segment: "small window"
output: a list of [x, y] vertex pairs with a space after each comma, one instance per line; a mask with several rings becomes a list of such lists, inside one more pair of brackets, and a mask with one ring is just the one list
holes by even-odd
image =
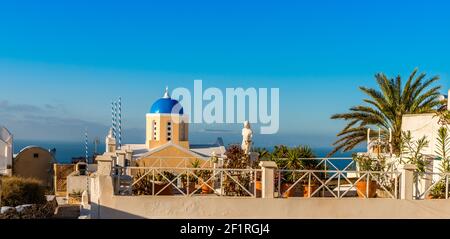
[[34, 153], [33, 156], [33, 158], [39, 158], [39, 154], [38, 153]]
[[166, 133], [169, 135], [167, 136], [171, 136], [171, 132]]
[[168, 136], [167, 141], [171, 141], [171, 138], [169, 137]]
[[172, 125], [171, 124], [171, 122], [168, 122], [168, 126]]
[[171, 131], [171, 127], [168, 127], [167, 130], [170, 131]]

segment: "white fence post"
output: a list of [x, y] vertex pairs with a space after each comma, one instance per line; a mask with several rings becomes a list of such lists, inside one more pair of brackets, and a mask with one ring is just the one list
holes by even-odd
[[400, 165], [399, 169], [400, 169], [401, 174], [400, 187], [400, 199], [405, 200], [413, 200], [414, 198], [413, 192], [414, 192], [413, 188], [414, 184], [414, 173], [417, 168], [415, 165], [410, 164], [406, 164], [404, 165]]
[[262, 170], [262, 198], [274, 198], [274, 181], [275, 169], [277, 169], [277, 166], [275, 162], [271, 161], [261, 161], [258, 166], [261, 166]]

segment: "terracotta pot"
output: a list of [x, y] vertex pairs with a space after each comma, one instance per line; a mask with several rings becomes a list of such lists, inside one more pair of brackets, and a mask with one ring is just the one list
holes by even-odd
[[294, 184], [292, 183], [284, 183], [282, 184], [281, 185], [281, 190], [282, 196], [286, 198], [293, 197], [300, 197], [301, 195], [301, 190], [299, 190], [298, 184], [288, 191], [287, 190]]
[[[155, 182], [154, 185], [154, 193], [158, 195], [173, 195], [173, 185], [167, 183], [159, 182]], [[165, 188], [164, 189], [164, 190], [161, 189]], [[160, 192], [159, 194], [157, 193]], [[170, 186], [167, 186], [168, 185]]]
[[202, 179], [200, 183], [201, 185], [201, 193], [204, 194], [210, 194], [214, 191], [210, 188], [212, 188], [212, 183], [210, 180], [208, 183], [204, 183], [204, 182]]
[[255, 183], [256, 193], [256, 197], [258, 198], [262, 197], [262, 181], [258, 180]]
[[317, 190], [319, 186], [315, 184], [311, 184], [311, 185], [306, 184], [304, 185], [303, 186], [303, 197], [310, 197], [311, 194], [311, 197], [318, 197], [319, 193], [320, 192], [318, 192], [313, 195], [312, 194]]
[[[376, 197], [378, 185], [376, 181], [371, 181], [368, 183], [365, 181], [362, 180], [357, 183], [356, 182], [357, 193], [360, 198], [374, 198]], [[368, 195], [366, 195], [367, 193], [367, 186], [369, 186]]]

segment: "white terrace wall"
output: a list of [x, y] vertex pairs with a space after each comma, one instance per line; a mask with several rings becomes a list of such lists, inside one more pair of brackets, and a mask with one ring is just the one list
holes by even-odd
[[287, 199], [219, 198], [209, 198], [195, 197], [189, 198], [169, 196], [170, 197], [132, 196], [113, 196], [109, 201], [108, 205], [102, 205], [99, 212], [99, 217], [111, 219], [120, 218], [151, 218], [192, 219], [218, 218], [249, 219], [253, 218], [262, 219], [288, 219], [292, 218], [305, 219], [318, 219], [341, 218], [349, 219], [372, 218], [450, 218], [450, 203], [445, 200], [424, 200], [420, 201], [385, 199], [359, 199], [355, 198], [343, 199], [312, 198], [308, 199], [298, 198]]
[[284, 199], [240, 198], [196, 197], [166, 196], [113, 196], [113, 186], [111, 176], [99, 176], [92, 179], [91, 189], [96, 188], [91, 196], [91, 218], [112, 219], [123, 218], [127, 219], [140, 218], [200, 219], [215, 218], [250, 219], [254, 218], [267, 219], [288, 219], [292, 218], [307, 219], [342, 218], [348, 219], [371, 218], [445, 218], [450, 219], [450, 204], [448, 200], [407, 200], [385, 199], [366, 199], [350, 198], [346, 199], [324, 198], [296, 198]]

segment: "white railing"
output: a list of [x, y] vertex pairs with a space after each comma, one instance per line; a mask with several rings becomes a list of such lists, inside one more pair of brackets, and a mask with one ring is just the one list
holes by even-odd
[[275, 186], [278, 197], [331, 197], [338, 198], [359, 196], [365, 198], [380, 197], [397, 199], [399, 194], [399, 182], [400, 172], [393, 171], [360, 171], [338, 170], [288, 170], [283, 169], [277, 170], [276, 177], [276, 184]]
[[[143, 166], [135, 167], [114, 167], [113, 174], [115, 179], [117, 195], [144, 195], [155, 196], [172, 195], [189, 197], [196, 196], [245, 197], [261, 197], [262, 184], [272, 184], [274, 189], [274, 196], [279, 198], [292, 197], [320, 197], [339, 198], [350, 197], [373, 198], [373, 197], [398, 199], [400, 195], [400, 180], [401, 172], [392, 164], [386, 165], [382, 171], [360, 171], [352, 158], [303, 158], [297, 160], [304, 161], [316, 161], [309, 164], [315, 166], [301, 170], [292, 170], [284, 168], [276, 169], [274, 179], [261, 180], [263, 169], [256, 168], [242, 169], [233, 169], [221, 168], [224, 159], [218, 158], [205, 158], [194, 168], [192, 163], [198, 158], [180, 157], [154, 157]], [[281, 166], [285, 163], [282, 158], [274, 160]], [[300, 165], [308, 165], [303, 162]]]
[[235, 169], [213, 168], [176, 168], [172, 167], [168, 168], [162, 167], [130, 167], [120, 168], [116, 167], [115, 173], [116, 183], [116, 195], [136, 195], [159, 196], [165, 196], [169, 195], [190, 197], [195, 196], [209, 196], [232, 197], [257, 197], [260, 192], [257, 187], [259, 178], [261, 173], [261, 169]]
[[425, 172], [427, 173], [420, 172], [416, 172], [414, 176], [414, 189], [413, 187], [415, 198], [416, 200], [431, 199], [449, 199], [450, 195], [449, 194], [449, 187], [450, 173], [437, 173]]

